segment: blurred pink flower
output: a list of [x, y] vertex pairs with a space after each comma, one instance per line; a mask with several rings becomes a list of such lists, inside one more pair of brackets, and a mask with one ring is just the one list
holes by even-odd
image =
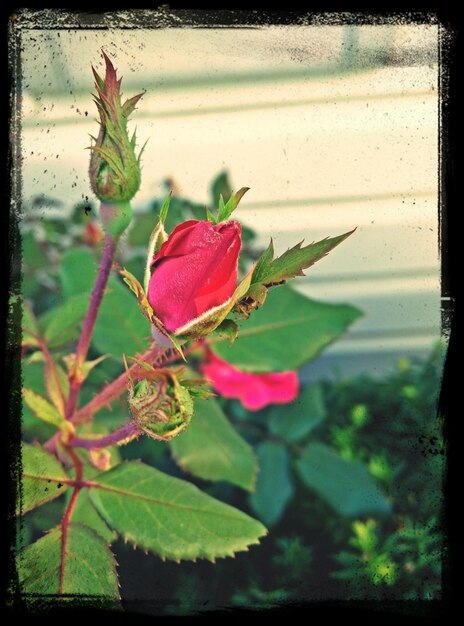
[[274, 373], [254, 373], [242, 371], [236, 368], [209, 351], [207, 361], [202, 365], [201, 369], [204, 376], [209, 379], [213, 388], [226, 398], [237, 398], [247, 410], [256, 411], [270, 404], [283, 404], [292, 402], [297, 398], [299, 391], [299, 384], [297, 373], [293, 371]]

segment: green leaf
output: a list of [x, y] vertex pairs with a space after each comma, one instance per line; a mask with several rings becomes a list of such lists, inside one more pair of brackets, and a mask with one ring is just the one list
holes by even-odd
[[250, 497], [250, 503], [257, 515], [269, 526], [276, 524], [281, 518], [288, 503], [293, 494], [293, 486], [291, 477], [288, 451], [282, 444], [275, 442], [264, 442], [259, 444], [256, 451], [260, 470], [258, 476], [256, 490]]
[[[66, 556], [63, 571], [62, 593], [68, 596], [80, 596], [78, 601], [91, 603], [94, 607], [96, 599], [105, 599], [115, 605], [119, 597], [116, 562], [104, 539], [91, 529], [81, 524], [72, 523], [68, 526], [66, 546]], [[18, 574], [22, 593], [26, 596], [34, 594], [40, 596], [55, 596], [59, 593], [60, 583], [60, 573], [62, 569], [61, 554], [62, 535], [61, 526], [54, 529], [26, 548], [18, 557]]]
[[116, 539], [117, 535], [115, 531], [111, 530], [98, 513], [92, 503], [87, 489], [82, 489], [78, 495], [73, 513], [73, 522], [79, 522], [91, 528], [101, 536], [108, 544], [113, 542]]
[[304, 274], [302, 270], [308, 268], [322, 258], [354, 232], [354, 230], [336, 237], [328, 238], [301, 248], [302, 242], [297, 244], [279, 257], [273, 260], [272, 239], [270, 245], [261, 258], [263, 259], [259, 267], [256, 268], [253, 277], [252, 284], [256, 283], [267, 284], [277, 283], [298, 276], [303, 276]]
[[228, 319], [224, 319], [219, 325], [213, 332], [216, 335], [228, 339], [230, 347], [234, 343], [237, 338], [239, 330], [238, 324], [234, 320]]
[[22, 339], [23, 345], [27, 345], [29, 347], [38, 347], [39, 343], [35, 336], [41, 335], [40, 334], [39, 328], [32, 309], [27, 302], [23, 302], [21, 310], [22, 312]]
[[217, 219], [215, 215], [211, 212], [209, 208], [206, 207], [206, 216], [209, 221], [213, 224], [216, 225], [217, 223]]
[[303, 388], [297, 399], [293, 403], [282, 406], [275, 406], [271, 408], [268, 414], [268, 421], [270, 430], [272, 434], [279, 436], [290, 442], [295, 442], [299, 441], [305, 437], [326, 418], [326, 412], [320, 385], [311, 385]]
[[226, 204], [223, 203], [222, 196], [220, 198], [219, 210], [218, 213], [217, 222], [227, 221], [235, 209], [238, 205], [240, 201], [243, 196], [249, 189], [248, 187], [243, 187], [230, 197]]
[[249, 545], [259, 543], [259, 538], [266, 534], [266, 529], [258, 522], [240, 511], [205, 494], [193, 485], [165, 474], [139, 462], [127, 462], [97, 477], [99, 487], [90, 491], [91, 498], [99, 512], [110, 526], [119, 532], [126, 540], [147, 550], [151, 550], [163, 558], [193, 560], [200, 558], [214, 559], [220, 557], [233, 556], [235, 552], [247, 550]]
[[162, 206], [160, 210], [160, 220], [162, 224], [164, 224], [166, 220], [168, 213], [171, 200], [172, 196], [172, 191], [171, 191], [164, 201]]
[[365, 467], [357, 461], [348, 462], [341, 458], [334, 450], [320, 443], [311, 443], [306, 446], [303, 456], [296, 464], [304, 484], [317, 493], [339, 514], [348, 517], [355, 517], [365, 515], [387, 515], [391, 513], [391, 506], [381, 489]]
[[214, 351], [222, 358], [240, 369], [257, 372], [265, 372], [295, 370], [313, 359], [328, 345], [345, 332], [349, 325], [362, 315], [360, 309], [347, 305], [334, 305], [311, 300], [286, 286], [279, 289], [270, 290], [265, 307], [254, 312], [249, 319], [241, 323], [239, 337], [231, 348], [224, 342], [215, 341], [212, 345]]
[[62, 482], [70, 479], [60, 462], [51, 454], [47, 452], [41, 447], [23, 443], [22, 446], [22, 465], [21, 500], [18, 504], [18, 512], [23, 514], [47, 502], [60, 496], [68, 487]]
[[150, 324], [141, 313], [136, 299], [114, 276], [109, 279], [109, 287], [101, 305], [93, 336], [93, 344], [101, 354], [110, 354], [120, 360], [123, 353], [131, 355], [137, 352], [143, 352], [147, 349], [150, 336]]
[[216, 481], [223, 480], [230, 482], [250, 491], [254, 488], [257, 470], [257, 461], [251, 448], [248, 444], [234, 429], [215, 400], [195, 400], [195, 413], [191, 423], [187, 430], [172, 440], [169, 444], [174, 457], [181, 468], [203, 479]]
[[46, 422], [59, 428], [65, 420], [55, 407], [47, 400], [32, 390], [27, 388], [23, 388], [23, 399], [26, 404], [38, 418]]
[[23, 262], [29, 266], [32, 269], [36, 270], [44, 267], [48, 265], [48, 260], [46, 255], [32, 233], [28, 233], [21, 236], [22, 254]]
[[69, 297], [61, 306], [55, 308], [46, 314], [45, 324], [43, 324], [43, 318], [38, 322], [42, 321], [42, 326], [44, 330], [44, 336], [47, 342], [48, 347], [52, 349], [61, 346], [74, 340], [79, 336], [79, 326], [85, 315], [89, 304], [89, 296], [86, 292]]
[[83, 250], [71, 250], [64, 255], [60, 265], [59, 274], [65, 300], [71, 296], [83, 293], [90, 294], [93, 287], [98, 267], [97, 261], [89, 251]]
[[252, 284], [260, 284], [260, 277], [265, 275], [267, 270], [269, 266], [272, 262], [274, 257], [274, 250], [273, 241], [271, 237], [268, 248], [262, 253], [257, 262], [255, 269], [253, 273]]
[[[41, 440], [46, 439], [55, 433], [56, 429], [48, 424], [37, 419], [36, 415], [26, 404], [23, 399], [22, 406], [21, 424], [23, 431], [27, 433], [30, 438], [37, 438]], [[27, 364], [23, 361], [21, 369], [23, 386], [33, 390], [41, 395], [45, 395], [46, 391], [44, 379], [44, 363], [38, 362]]]

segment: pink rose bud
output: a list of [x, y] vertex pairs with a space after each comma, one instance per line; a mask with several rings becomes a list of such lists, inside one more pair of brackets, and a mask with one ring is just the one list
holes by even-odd
[[237, 274], [238, 258], [241, 246], [241, 225], [234, 221], [225, 222], [214, 225], [208, 221], [189, 220], [177, 226], [154, 257], [151, 264], [153, 268], [148, 287], [148, 300], [155, 314], [161, 321], [169, 332], [173, 332], [212, 309], [223, 304], [232, 297], [237, 285]]
[[213, 388], [226, 398], [237, 398], [247, 410], [256, 411], [270, 404], [283, 404], [292, 402], [297, 398], [299, 391], [299, 381], [296, 372], [292, 371], [277, 373], [253, 373], [241, 371], [209, 351], [207, 362], [201, 368], [204, 376], [210, 381]]

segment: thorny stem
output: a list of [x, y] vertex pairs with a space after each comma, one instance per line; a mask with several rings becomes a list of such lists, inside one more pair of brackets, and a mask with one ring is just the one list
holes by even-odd
[[[120, 376], [111, 383], [107, 385], [86, 405], [77, 411], [69, 420], [75, 425], [90, 421], [94, 414], [104, 406], [110, 406], [110, 402], [120, 396], [127, 388], [128, 376], [127, 372], [123, 372]], [[140, 360], [156, 366], [155, 363], [158, 359], [157, 365], [164, 365], [178, 361], [180, 358], [176, 351], [170, 356], [165, 356], [166, 350], [164, 349], [160, 350], [156, 344], [140, 356]], [[44, 443], [44, 448], [50, 452], [55, 452], [57, 440], [59, 439], [59, 432]], [[129, 374], [134, 378], [144, 369], [136, 363], [129, 368]], [[184, 355], [191, 354], [201, 348], [200, 342], [195, 342], [191, 347], [184, 351]], [[74, 445], [76, 438], [73, 438], [72, 445]]]
[[77, 454], [69, 447], [67, 451], [72, 459], [75, 470], [75, 479], [76, 483], [73, 490], [70, 500], [64, 514], [61, 525], [61, 550], [60, 573], [58, 594], [61, 596], [63, 594], [64, 578], [66, 559], [66, 550], [68, 529], [78, 496], [82, 487], [78, 483], [82, 483], [83, 475], [83, 465]]
[[79, 370], [86, 359], [99, 309], [112, 267], [114, 255], [116, 248], [116, 242], [111, 235], [106, 235], [105, 240], [104, 249], [95, 284], [91, 296], [89, 305], [84, 320], [81, 335], [77, 346], [75, 363], [69, 377], [70, 388], [69, 395], [66, 406], [66, 411], [65, 416], [67, 420], [71, 419], [75, 411], [82, 381], [79, 375]]
[[94, 438], [72, 437], [69, 442], [69, 445], [88, 449], [96, 449], [114, 445], [128, 439], [132, 439], [140, 434], [140, 431], [138, 427], [134, 422], [130, 422], [112, 433], [104, 436]]
[[[104, 406], [110, 406], [110, 402], [118, 397], [127, 389], [128, 375], [125, 370], [119, 377], [109, 384], [104, 387], [89, 403], [76, 412], [69, 420], [75, 425], [90, 421], [94, 414]], [[177, 353], [170, 357], [165, 358], [166, 349], [161, 349], [155, 344], [138, 358], [141, 360], [153, 365], [159, 365], [178, 360], [179, 357]], [[44, 448], [50, 452], [55, 452], [57, 442], [60, 436], [58, 432], [44, 444]], [[134, 378], [144, 369], [136, 363], [129, 368], [129, 375]], [[185, 352], [193, 351], [191, 349]]]
[[[94, 414], [104, 406], [110, 406], [110, 402], [120, 396], [127, 388], [128, 377], [127, 372], [123, 372], [120, 376], [111, 383], [105, 386], [90, 402], [75, 413], [70, 419], [73, 424], [77, 425], [91, 420]], [[160, 353], [159, 347], [154, 345], [139, 358], [151, 364]], [[53, 436], [44, 444], [44, 448], [50, 452], [55, 452], [57, 442], [60, 435], [58, 433]], [[138, 364], [134, 364], [129, 369], [130, 374], [135, 377], [138, 372], [142, 369]]]

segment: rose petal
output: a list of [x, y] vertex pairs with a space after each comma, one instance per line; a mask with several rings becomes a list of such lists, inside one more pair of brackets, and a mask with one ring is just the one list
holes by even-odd
[[215, 390], [225, 397], [239, 399], [243, 406], [252, 411], [256, 411], [270, 404], [291, 403], [297, 398], [299, 391], [299, 384], [297, 373], [293, 371], [277, 373], [262, 373], [258, 374], [242, 371], [229, 364], [210, 352], [208, 356], [208, 361], [202, 365], [202, 372], [210, 381]]

